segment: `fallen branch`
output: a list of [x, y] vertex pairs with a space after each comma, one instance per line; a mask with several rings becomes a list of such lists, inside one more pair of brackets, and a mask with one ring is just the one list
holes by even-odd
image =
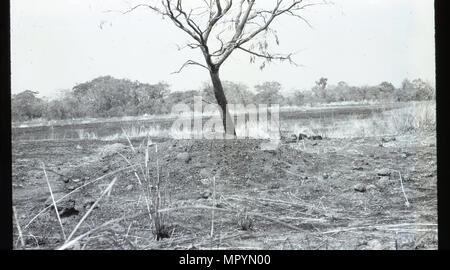
[[[195, 205], [193, 206], [189, 206], [181, 207], [169, 208], [161, 209], [157, 212], [166, 212], [179, 210], [188, 209], [197, 209], [212, 210], [226, 212], [234, 213], [238, 213], [238, 211], [233, 210], [214, 207], [204, 206], [199, 205]], [[304, 231], [299, 228], [284, 222], [268, 217], [267, 216], [255, 213], [246, 213], [249, 215], [262, 218], [284, 226], [299, 231]]]
[[281, 170], [285, 172], [294, 176], [296, 176], [300, 178], [303, 178], [303, 176], [296, 173], [295, 173], [283, 168], [280, 168]]
[[47, 174], [45, 170], [45, 166], [43, 162], [42, 163], [42, 167], [46, 180], [50, 193], [52, 199], [52, 203], [56, 213], [57, 217], [62, 233], [63, 236], [65, 241], [66, 241], [66, 237], [62, 223], [60, 217], [58, 210], [53, 194], [52, 190]]
[[[307, 207], [315, 209], [318, 208], [314, 206], [309, 204], [303, 203], [305, 204], [300, 204], [292, 202], [285, 201], [279, 200], [275, 200], [262, 198], [258, 198], [258, 201], [261, 202], [261, 201], [276, 204], [288, 205], [291, 206], [303, 208], [303, 207]], [[326, 220], [321, 219], [308, 218], [300, 217], [296, 217], [299, 219], [304, 219], [310, 221], [317, 221], [322, 222]], [[235, 196], [228, 196], [228, 198], [236, 199], [238, 200], [257, 201], [255, 200], [254, 200], [246, 198], [242, 198]], [[306, 215], [313, 216], [313, 215], [302, 213], [302, 214]]]
[[393, 171], [398, 173], [399, 175], [401, 186], [402, 191], [405, 199], [405, 204], [407, 208], [408, 206], [409, 208], [410, 204], [407, 197], [405, 192], [404, 189], [402, 180], [402, 176], [400, 172], [401, 171], [394, 170]]
[[120, 218], [114, 219], [104, 223], [92, 229], [87, 232], [82, 234], [67, 242], [62, 245], [61, 247], [57, 248], [57, 250], [64, 250], [70, 247], [76, 243], [77, 242], [95, 232], [110, 225], [115, 224], [125, 219], [129, 218], [133, 219], [145, 214], [147, 213], [139, 213], [131, 216], [124, 216]]
[[117, 177], [115, 177], [108, 186], [102, 193], [98, 199], [96, 200], [85, 214], [78, 223], [69, 236], [65, 241], [65, 242], [69, 241], [79, 228], [84, 221], [89, 215], [103, 197], [106, 194], [110, 191], [117, 180]]
[[[212, 209], [211, 216], [212, 214], [211, 221], [211, 229], [210, 234], [211, 238], [213, 237], [214, 233], [214, 209]], [[212, 193], [213, 199], [213, 205], [215, 208], [215, 203], [216, 189], [215, 176], [213, 176], [213, 195]]]
[[[112, 172], [104, 175], [87, 183], [86, 183], [70, 192], [55, 201], [57, 203], [61, 201], [79, 190], [87, 186], [109, 176], [119, 172], [134, 167], [132, 166], [128, 167], [125, 167]], [[24, 229], [28, 228], [31, 223], [43, 213], [48, 209], [52, 207], [52, 205], [49, 205], [43, 209], [28, 222], [26, 226], [24, 226]]]
[[[131, 218], [132, 219], [148, 213], [140, 213], [138, 214], [127, 217], [127, 216], [111, 220], [95, 228], [90, 230], [63, 244], [58, 250], [63, 250], [68, 248], [75, 244], [78, 241], [98, 230], [121, 221], [127, 218]], [[188, 209], [195, 209], [212, 210], [226, 212], [234, 213], [238, 213], [238, 211], [213, 207], [198, 205], [189, 206], [170, 208], [166, 208], [158, 210], [159, 213], [174, 211]], [[278, 220], [262, 215], [254, 213], [247, 213], [250, 215], [261, 218], [266, 219], [297, 231], [303, 231], [299, 228], [294, 226]], [[235, 235], [234, 237], [239, 235]]]
[[374, 225], [362, 226], [346, 228], [338, 229], [322, 232], [317, 232], [321, 234], [337, 233], [341, 232], [358, 230], [371, 229], [380, 229], [396, 227], [400, 227], [419, 226], [437, 226], [437, 224], [430, 224], [416, 223], [418, 224], [410, 223], [405, 223], [401, 224], [397, 224], [379, 225]]
[[136, 152], [132, 143], [131, 142], [130, 138], [129, 137], [123, 128], [122, 129], [123, 133], [125, 136], [133, 152], [133, 153], [137, 153]]
[[19, 237], [21, 244], [22, 247], [25, 246], [21, 229], [17, 216], [17, 212], [15, 206], [13, 206], [14, 217], [16, 225], [18, 231]]

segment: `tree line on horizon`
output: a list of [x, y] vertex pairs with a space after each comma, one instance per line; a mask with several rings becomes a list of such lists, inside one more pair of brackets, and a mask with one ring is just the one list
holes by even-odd
[[[52, 100], [48, 100], [38, 97], [38, 92], [27, 90], [11, 96], [11, 117], [13, 122], [30, 120], [40, 118], [51, 120], [90, 117], [108, 117], [135, 116], [147, 114], [166, 114], [171, 112], [172, 106], [178, 103], [184, 103], [193, 106], [193, 96], [201, 96], [206, 103], [216, 103], [213, 92], [213, 86], [209, 83], [204, 83], [198, 90], [184, 91], [171, 91], [170, 86], [162, 82], [155, 84], [142, 83], [125, 79], [117, 79], [111, 76], [101, 76], [90, 81], [78, 84], [70, 90], [63, 92], [61, 96]], [[251, 91], [246, 84], [229, 81], [223, 81], [224, 92], [230, 104], [278, 104], [282, 106], [299, 106], [348, 101], [375, 101], [396, 102], [430, 100], [435, 99], [435, 89], [427, 82], [421, 79], [410, 80], [406, 79], [402, 82], [401, 87], [397, 88], [390, 82], [385, 82], [372, 86], [352, 86], [343, 81], [339, 82], [335, 85], [328, 84], [327, 78], [320, 78], [310, 90], [297, 90], [292, 94], [282, 95], [282, 85], [275, 81], [262, 83], [254, 86], [255, 91]]]

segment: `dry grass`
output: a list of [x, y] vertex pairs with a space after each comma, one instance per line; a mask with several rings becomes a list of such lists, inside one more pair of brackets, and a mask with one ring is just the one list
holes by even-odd
[[95, 208], [99, 202], [105, 195], [109, 193], [112, 188], [117, 180], [117, 177], [115, 177], [110, 183], [107, 187], [101, 194], [98, 199], [94, 202], [85, 214], [80, 220], [72, 231], [68, 237], [65, 241], [65, 243], [66, 243], [71, 240], [74, 235], [78, 230], [81, 225]]
[[[334, 203], [336, 196], [327, 196], [311, 199], [300, 194], [324, 193], [333, 188], [333, 194], [343, 194], [342, 198], [357, 203], [361, 200], [358, 192], [344, 195], [345, 189], [337, 189], [323, 181], [312, 178], [290, 185], [279, 187], [277, 192], [264, 186], [253, 195], [249, 196], [246, 190], [229, 193], [224, 191], [220, 178], [211, 177], [213, 196], [206, 201], [187, 201], [168, 203], [163, 183], [160, 177], [159, 162], [165, 153], [159, 153], [164, 146], [153, 144], [148, 137], [139, 147], [128, 147], [128, 154], [122, 153], [130, 166], [123, 169], [132, 168], [136, 178], [140, 183], [138, 192], [142, 192], [146, 201], [146, 205], [140, 204], [140, 198], [136, 208], [132, 208], [126, 219], [130, 220], [138, 214], [145, 223], [138, 227], [129, 222], [128, 231], [107, 237], [116, 237], [115, 242], [110, 244], [110, 248], [152, 249], [157, 248], [188, 248], [192, 245], [200, 249], [242, 249], [245, 244], [252, 245], [256, 249], [323, 249], [339, 248], [338, 244], [344, 237], [339, 238], [335, 235], [347, 235], [363, 234], [373, 238], [381, 239], [389, 231], [408, 230], [427, 233], [434, 233], [435, 223], [415, 223], [413, 219], [398, 220], [404, 213], [395, 208], [386, 220], [374, 216], [372, 220], [356, 211], [349, 211]], [[79, 247], [83, 248], [98, 247], [96, 239], [108, 235], [108, 227], [125, 220], [125, 218], [115, 219], [115, 212], [111, 212], [111, 221], [96, 221], [88, 225], [86, 221], [76, 234], [71, 234], [65, 244], [60, 249]], [[211, 224], [203, 222], [194, 234], [190, 228], [191, 224], [183, 221], [200, 214], [196, 212], [204, 212], [204, 220], [211, 216]], [[142, 239], [133, 241], [129, 245], [122, 243], [127, 239]], [[403, 195], [408, 202], [403, 186], [402, 193], [398, 193], [399, 198]], [[406, 182], [406, 192], [410, 197], [408, 182]], [[311, 247], [309, 237], [315, 238]], [[147, 219], [151, 225], [151, 232], [146, 223]], [[294, 190], [300, 185], [302, 192]], [[216, 179], [219, 185], [216, 193]], [[175, 211], [179, 213], [167, 215]], [[233, 216], [237, 216], [237, 220], [233, 220]], [[152, 239], [152, 231], [156, 239]], [[245, 233], [241, 230], [251, 230]], [[246, 238], [251, 234], [252, 239]], [[238, 240], [242, 237], [246, 241]], [[391, 248], [388, 244], [384, 248]], [[398, 182], [399, 186], [404, 183]], [[25, 236], [29, 235], [27, 230]]]
[[[167, 220], [168, 217], [166, 213], [160, 212], [160, 209], [168, 205], [167, 197], [168, 197], [165, 187], [161, 180], [158, 149], [158, 145], [151, 141], [150, 137], [147, 137], [147, 142], [145, 148], [144, 163], [144, 167], [140, 164], [131, 164], [130, 160], [121, 154], [119, 153], [134, 170], [134, 175], [139, 184], [143, 196], [145, 201], [145, 205], [149, 218], [149, 222], [151, 223], [153, 232], [157, 240], [169, 237], [169, 228]], [[156, 164], [154, 164], [156, 168], [151, 168], [151, 164], [149, 163], [150, 151], [151, 147], [153, 147], [156, 155]], [[124, 133], [134, 154], [137, 153], [132, 144], [130, 139], [126, 133]], [[150, 169], [156, 170], [156, 177], [151, 177]], [[135, 169], [137, 166], [140, 170]]]
[[435, 102], [411, 102], [406, 106], [401, 108], [385, 111], [381, 113], [374, 113], [368, 117], [364, 118], [357, 116], [349, 116], [345, 119], [336, 120], [329, 123], [325, 123], [318, 119], [311, 120], [307, 125], [301, 125], [297, 123], [284, 128], [293, 134], [303, 133], [309, 135], [317, 134], [330, 138], [350, 138], [361, 137], [388, 136], [399, 135], [414, 132], [430, 132], [435, 131], [436, 123], [436, 107]]
[[387, 116], [392, 123], [392, 124], [398, 132], [419, 131], [434, 131], [436, 127], [436, 102], [413, 102], [410, 106], [400, 109], [396, 109], [389, 112]]
[[21, 247], [23, 247], [25, 246], [25, 242], [24, 241], [21, 227], [19, 221], [17, 217], [17, 211], [15, 207], [16, 206], [13, 206], [14, 220], [18, 232], [18, 236], [21, 244]]
[[[158, 148], [158, 144], [153, 144], [149, 137], [167, 136], [172, 135], [169, 130], [164, 130], [157, 127], [132, 127], [123, 130], [121, 134], [117, 134], [115, 138], [126, 138], [131, 145], [130, 150], [137, 155], [137, 150], [132, 144], [130, 138], [146, 137], [146, 143], [144, 151], [145, 156], [143, 161], [132, 164], [130, 160], [123, 156], [129, 166], [121, 169], [121, 171], [132, 168], [145, 202], [145, 208], [139, 215], [148, 215], [149, 222], [156, 240], [161, 240], [170, 236], [171, 246], [177, 246], [193, 240], [184, 238], [179, 241], [171, 237], [173, 233], [170, 229], [170, 219], [169, 212], [177, 210], [204, 210], [211, 211], [211, 226], [208, 234], [205, 230], [206, 236], [219, 247], [226, 248], [223, 244], [224, 240], [220, 234], [219, 225], [229, 222], [229, 216], [221, 214], [239, 214], [238, 223], [242, 229], [247, 230], [252, 228], [256, 221], [260, 226], [264, 222], [283, 226], [296, 231], [304, 231], [301, 227], [289, 224], [293, 221], [307, 222], [323, 227], [340, 210], [329, 205], [320, 207], [304, 199], [286, 196], [282, 201], [277, 198], [261, 197], [250, 198], [244, 195], [235, 195], [222, 198], [218, 197], [218, 201], [237, 206], [230, 209], [216, 208], [216, 188], [214, 179], [212, 207], [200, 205], [190, 205], [182, 207], [170, 207], [164, 184], [161, 180]], [[411, 132], [434, 131], [436, 122], [435, 109], [435, 103], [429, 102], [417, 102], [403, 108], [372, 115], [368, 118], [360, 119], [353, 117], [337, 122], [333, 122], [331, 126], [319, 121], [311, 121], [307, 126], [293, 125], [292, 129], [309, 135], [320, 134], [329, 137], [360, 137]], [[64, 249], [76, 244], [85, 237], [91, 237], [93, 232], [110, 225], [115, 222], [107, 222], [75, 237], [77, 230], [96, 205], [93, 205], [83, 217], [60, 249]], [[264, 130], [254, 122], [236, 127], [238, 136], [261, 137], [271, 138], [279, 137], [279, 132], [275, 131], [271, 133]], [[316, 235], [332, 234], [349, 231], [361, 231], [368, 230], [375, 226], [363, 225], [362, 226], [318, 231]], [[393, 229], [403, 226], [403, 224], [381, 224], [376, 228]], [[244, 204], [255, 206], [257, 210], [240, 212]], [[79, 136], [86, 139], [95, 137], [87, 132], [80, 131]], [[148, 162], [153, 150], [156, 158], [155, 165]], [[312, 190], [321, 189], [320, 183], [310, 183]], [[116, 173], [120, 172], [116, 171], [88, 183], [89, 184]], [[400, 183], [406, 203], [409, 205], [400, 177]], [[111, 189], [107, 187], [101, 195], [97, 202]], [[53, 199], [53, 207], [57, 209], [56, 204], [65, 197], [58, 200]], [[299, 214], [298, 208], [307, 208], [307, 212]], [[26, 229], [35, 217], [23, 228]], [[156, 172], [156, 177], [152, 176], [151, 171]], [[436, 224], [425, 224], [433, 228]], [[137, 249], [144, 246], [134, 245]], [[64, 229], [59, 221], [62, 230], [64, 235]], [[126, 235], [130, 232], [131, 223]], [[189, 132], [184, 135], [193, 135]], [[116, 181], [112, 180], [111, 185]], [[48, 182], [50, 192], [51, 188]]]
[[[160, 177], [159, 169], [158, 146], [151, 142], [150, 138], [147, 138], [147, 143], [145, 151], [144, 167], [140, 162], [137, 164], [132, 164], [130, 160], [120, 153], [116, 152], [125, 159], [129, 166], [105, 175], [90, 182], [84, 185], [90, 184], [106, 177], [128, 169], [132, 169], [144, 197], [146, 211], [142, 212], [137, 208], [138, 212], [148, 214], [149, 223], [152, 225], [152, 231], [155, 236], [156, 240], [160, 240], [169, 237], [170, 233], [168, 223], [168, 212], [160, 210], [168, 207], [166, 191]], [[64, 237], [63, 244], [57, 249], [80, 249], [80, 241], [87, 237], [85, 247], [92, 237], [92, 233], [113, 224], [112, 222], [107, 222], [93, 229], [91, 229], [76, 236], [76, 232], [80, 231], [81, 227], [94, 210], [102, 198], [109, 195], [112, 188], [117, 180], [117, 175], [102, 192], [98, 198], [90, 207], [72, 230], [68, 237], [66, 237], [64, 230], [57, 208], [56, 204], [65, 197], [81, 189], [80, 187], [68, 194], [58, 200], [54, 199], [50, 183], [43, 166], [44, 173], [53, 202], [52, 206], [56, 209], [56, 215]], [[149, 158], [151, 147], [153, 147], [156, 155], [156, 160], [155, 169], [149, 162]], [[25, 229], [40, 215], [51, 206], [49, 206], [37, 214], [25, 227]], [[156, 177], [151, 176], [150, 170], [156, 170]], [[131, 151], [135, 154], [137, 154], [136, 148], [130, 147]], [[131, 141], [125, 132], [124, 135], [132, 146]], [[19, 238], [22, 242], [22, 232], [20, 229]]]
[[56, 203], [51, 186], [46, 172], [44, 163], [42, 163], [42, 167], [45, 177], [48, 188], [51, 196], [52, 202], [52, 204], [55, 210], [59, 225], [60, 225], [61, 231], [65, 241], [67, 240], [63, 225], [61, 221], [61, 220], [58, 209]]
[[111, 141], [116, 140], [130, 138], [135, 138], [158, 137], [167, 137], [168, 135], [168, 131], [166, 130], [161, 129], [160, 126], [152, 126], [148, 127], [142, 126], [134, 126], [134, 125], [126, 128], [122, 128], [122, 133], [118, 133], [98, 138], [101, 140]]
[[158, 119], [174, 119], [178, 116], [174, 114], [154, 115], [145, 115], [139, 116], [124, 116], [104, 118], [95, 118], [91, 117], [79, 118], [68, 119], [56, 120], [49, 120], [41, 118], [38, 118], [26, 121], [18, 122], [12, 122], [11, 124], [13, 128], [21, 128], [47, 126], [69, 126], [83, 124], [103, 123], [108, 122], [138, 121]]
[[[248, 121], [245, 123], [239, 124], [235, 126], [236, 134], [238, 138], [266, 139], [280, 139], [279, 127], [272, 123], [272, 124], [268, 120], [267, 128], [253, 121]], [[224, 134], [224, 130], [221, 124], [218, 128], [214, 127], [210, 129], [203, 130], [199, 132], [195, 130], [184, 129], [184, 130], [171, 129], [169, 135], [172, 139], [189, 139], [198, 137], [203, 138], [222, 138]], [[168, 133], [163, 133], [159, 134], [165, 136]]]
[[[93, 132], [89, 132], [83, 129], [77, 129], [76, 131], [78, 135], [78, 138], [82, 140], [96, 140], [98, 139], [97, 135]], [[53, 134], [52, 132], [52, 136], [53, 138]]]
[[[293, 121], [289, 120], [284, 121], [280, 119], [281, 128], [284, 132], [296, 134], [301, 133], [309, 135], [319, 135], [330, 138], [342, 138], [363, 137], [397, 135], [412, 132], [434, 131], [436, 124], [435, 101], [425, 101], [423, 102], [410, 102], [402, 104], [402, 107], [385, 111], [381, 113], [373, 112], [370, 116], [354, 115], [349, 115], [345, 118], [334, 119], [334, 115], [325, 119], [317, 118]], [[99, 140], [110, 141], [121, 140], [127, 138], [143, 138], [152, 137], [180, 139], [201, 138], [221, 138], [223, 135], [223, 127], [220, 125], [212, 127], [206, 130], [201, 130], [202, 134], [198, 134], [198, 131], [191, 129], [185, 129], [181, 130], [169, 128], [169, 129], [162, 128], [158, 125], [150, 126], [144, 126], [132, 125], [122, 129], [122, 132], [104, 136], [100, 136], [94, 132], [88, 131], [84, 129], [77, 129], [78, 139], [85, 140]], [[269, 139], [280, 139], [280, 128], [275, 124], [266, 128], [261, 127], [256, 121], [248, 121], [245, 123], [236, 123], [236, 131], [238, 138]], [[46, 140], [55, 140], [55, 134], [51, 128]], [[293, 108], [283, 107], [279, 111], [300, 110], [300, 108]], [[341, 104], [342, 108], [345, 111], [345, 105]], [[214, 113], [209, 116], [219, 116]], [[192, 115], [184, 115], [189, 118]], [[206, 125], [205, 120], [202, 125]], [[269, 126], [272, 123], [268, 121]]]

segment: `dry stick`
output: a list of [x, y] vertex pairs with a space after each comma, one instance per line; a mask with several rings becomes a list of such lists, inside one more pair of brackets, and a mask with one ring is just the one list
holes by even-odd
[[295, 173], [283, 168], [280, 169], [284, 171], [285, 171], [285, 172], [294, 176], [300, 177], [301, 179], [302, 176], [298, 174]]
[[60, 247], [59, 246], [58, 250], [63, 250], [70, 247], [71, 246], [85, 237], [93, 233], [94, 232], [99, 230], [103, 228], [112, 224], [114, 224], [128, 218], [132, 218], [130, 219], [136, 218], [146, 213], [139, 213], [128, 217], [127, 216], [123, 216], [119, 218], [114, 219], [106, 222], [92, 229], [85, 233], [80, 235], [69, 241], [65, 243]]
[[53, 194], [51, 186], [49, 181], [48, 178], [47, 174], [45, 170], [45, 165], [42, 161], [42, 166], [47, 183], [50, 193], [55, 210], [62, 233], [65, 241], [66, 241], [66, 236], [64, 230], [59, 214], [55, 200]]
[[160, 215], [159, 211], [160, 207], [163, 202], [162, 201], [160, 187], [160, 175], [159, 168], [158, 149], [157, 144], [155, 144], [156, 161], [156, 165], [157, 181], [156, 185], [157, 191], [156, 189], [157, 194], [157, 198], [156, 202], [154, 206], [155, 213], [155, 217], [154, 222], [156, 232], [157, 231], [161, 228], [161, 224], [164, 224], [163, 216], [161, 215]]
[[[143, 184], [136, 170], [134, 169], [135, 165], [131, 164], [131, 162], [124, 156], [121, 153], [117, 152], [121, 157], [125, 159], [125, 160], [133, 170], [134, 174], [137, 179], [138, 183], [142, 188], [143, 186]], [[145, 201], [149, 216], [150, 220], [152, 220], [148, 196], [143, 187], [142, 192], [143, 192]], [[142, 167], [141, 168], [142, 170]], [[144, 176], [145, 178], [145, 175]]]
[[[39, 243], [36, 236], [32, 235], [34, 234], [28, 233], [30, 234], [28, 234], [23, 235], [22, 233], [22, 236], [29, 237], [33, 238], [35, 242], [37, 247], [39, 248]], [[15, 242], [15, 245], [16, 247], [20, 239], [17, 239]]]
[[132, 225], [133, 224], [133, 220], [129, 225], [126, 233], [125, 238], [128, 238], [129, 233]]
[[[116, 151], [116, 153], [120, 155], [121, 157], [125, 159], [125, 161], [131, 166], [135, 166], [133, 165], [132, 165], [126, 157], [122, 154]], [[139, 167], [143, 176], [145, 179], [146, 181], [146, 176], [143, 168], [142, 167], [142, 166], [139, 162]], [[133, 145], [132, 145], [130, 140], [128, 138], [127, 136], [127, 138], [129, 143], [134, 153], [136, 153], [134, 147], [133, 149]], [[134, 172], [140, 182], [140, 179], [137, 174], [136, 169], [135, 172]]]
[[17, 216], [17, 214], [15, 206], [13, 206], [13, 208], [14, 216], [18, 232], [19, 236], [19, 237], [21, 244], [22, 247], [25, 246], [21, 229]]
[[410, 204], [407, 197], [405, 192], [404, 189], [402, 181], [402, 177], [400, 171], [394, 170], [393, 171], [398, 173], [400, 178], [401, 187], [404, 197], [406, 201], [405, 202], [406, 207], [409, 207], [410, 205]]
[[[69, 176], [61, 174], [51, 169], [50, 170], [47, 166], [46, 170], [47, 172], [51, 172], [57, 175], [61, 176], [65, 178], [69, 178], [67, 177]], [[96, 175], [97, 173], [102, 171], [103, 170], [98, 170], [92, 174], [89, 175], [89, 177], [92, 177]], [[81, 164], [83, 165], [76, 166], [76, 168], [80, 167], [85, 164], [89, 162], [85, 162], [83, 163]], [[112, 162], [114, 163], [110, 163], [110, 165], [114, 165], [118, 163], [119, 162]], [[36, 168], [31, 168], [34, 169]]]
[[135, 153], [135, 150], [127, 134], [123, 128], [121, 128], [124, 134], [130, 145], [133, 152]]
[[[166, 212], [178, 210], [189, 209], [201, 209], [210, 210], [215, 209], [213, 210], [220, 211], [234, 213], [239, 213], [238, 211], [227, 209], [199, 205], [195, 205], [193, 206], [178, 207], [172, 208], [167, 208], [158, 210], [158, 212]], [[284, 226], [298, 231], [303, 231], [299, 228], [284, 222], [268, 217], [267, 216], [255, 213], [246, 213], [249, 215], [262, 218]]]
[[289, 237], [286, 237], [286, 239], [282, 239], [276, 240], [278, 239], [272, 239], [276, 241], [282, 240], [283, 242], [283, 244], [282, 249], [284, 250], [287, 242], [290, 246], [291, 250], [293, 250], [294, 249], [292, 244], [290, 240], [289, 241]]
[[438, 228], [432, 229], [409, 229], [411, 228], [407, 229], [395, 229], [385, 228], [382, 230], [389, 231], [395, 231], [396, 233], [401, 232], [412, 232], [410, 231], [415, 232], [437, 232]]
[[338, 229], [322, 232], [318, 232], [318, 233], [323, 234], [335, 233], [347, 231], [351, 231], [361, 229], [374, 229], [372, 228], [379, 229], [395, 227], [399, 227], [418, 226], [437, 226], [437, 224], [417, 223], [418, 224], [410, 223], [403, 223], [402, 224], [398, 224], [378, 225], [372, 225], [366, 226], [352, 227], [348, 228]]
[[[304, 207], [306, 206], [311, 208], [315, 208], [315, 206], [307, 204], [301, 204], [290, 202], [278, 200], [274, 200], [261, 198], [258, 198], [258, 201], [262, 201], [274, 203], [279, 204], [283, 204], [293, 206]], [[323, 222], [326, 220], [319, 218], [314, 218], [300, 217], [296, 217], [297, 219], [301, 219], [309, 221]], [[236, 196], [228, 196], [228, 198], [234, 199], [241, 200], [256, 201], [254, 200], [245, 198], [241, 198]], [[305, 215], [309, 215], [310, 214], [301, 213]]]
[[102, 193], [99, 198], [95, 201], [89, 209], [81, 219], [71, 233], [65, 242], [69, 241], [81, 225], [84, 221], [89, 215], [103, 197], [106, 194], [110, 191], [117, 180], [117, 177], [115, 177], [108, 186]]
[[[59, 248], [59, 250], [65, 249], [71, 246], [76, 242], [98, 230], [111, 224], [116, 223], [122, 220], [127, 218], [126, 216], [120, 218], [109, 221], [69, 241]], [[213, 209], [219, 211], [234, 213], [238, 213], [238, 211], [227, 209], [213, 207], [198, 205], [190, 206], [171, 208], [159, 209], [158, 212], [160, 213], [173, 211], [187, 209], [198, 209], [211, 210]], [[250, 215], [256, 216], [265, 219], [269, 220], [287, 227], [298, 231], [302, 231], [301, 229], [292, 225], [271, 218], [266, 216], [254, 213], [247, 213]], [[136, 218], [144, 214], [145, 213], [139, 213], [128, 218]]]
[[[211, 214], [212, 215], [211, 222], [211, 230], [210, 234], [211, 238], [213, 237], [214, 233], [214, 209], [212, 209]], [[216, 186], [215, 183], [215, 176], [213, 176], [213, 199], [212, 197], [213, 201], [213, 206], [214, 208], [216, 204], [215, 203]]]
[[[142, 183], [141, 179], [137, 173], [137, 172], [135, 168], [137, 165], [130, 164], [132, 163], [122, 154], [118, 152], [115, 152], [118, 154], [128, 163], [131, 168], [133, 168], [133, 171], [137, 179], [139, 184], [142, 185]], [[143, 170], [142, 172], [144, 173]], [[145, 175], [144, 176], [145, 178]]]
[[145, 166], [146, 178], [149, 179], [149, 168], [148, 164], [149, 156], [149, 141], [147, 138], [147, 145], [145, 153], [145, 160], [144, 162]]
[[172, 230], [171, 234], [170, 235], [170, 239], [171, 239], [169, 243], [169, 247], [172, 243], [173, 241], [173, 236], [175, 232], [176, 228], [174, 227]]
[[37, 247], [38, 248], [40, 248], [39, 242], [37, 238], [37, 237], [32, 234], [27, 234], [29, 235], [23, 235], [25, 236], [32, 237], [34, 240]]
[[[134, 166], [129, 166], [131, 167], [125, 167], [112, 172], [104, 175], [87, 183], [86, 183], [70, 192], [65, 195], [57, 200], [56, 199], [56, 203], [60, 202], [61, 201], [70, 195], [87, 186], [88, 185], [98, 181], [108, 176], [112, 175], [116, 173], [133, 167]], [[28, 228], [31, 223], [43, 213], [48, 209], [52, 207], [52, 205], [49, 205], [42, 210], [29, 221], [25, 227], [24, 225], [24, 229]]]

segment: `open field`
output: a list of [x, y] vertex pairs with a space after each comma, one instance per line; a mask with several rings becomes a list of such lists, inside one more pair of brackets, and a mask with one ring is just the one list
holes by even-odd
[[[166, 119], [135, 121], [117, 121], [71, 125], [13, 128], [13, 202], [16, 212], [15, 248], [50, 249], [61, 247], [71, 249], [437, 249], [437, 181], [434, 103], [412, 103], [392, 106], [351, 106], [305, 111], [293, 110], [280, 112], [280, 141], [275, 149], [266, 149], [267, 140], [249, 138], [237, 140], [174, 140], [170, 135], [171, 120]], [[321, 139], [291, 140], [291, 136], [298, 133], [321, 135]], [[58, 210], [56, 214], [47, 184], [51, 186]]]
[[[130, 117], [126, 117], [107, 119], [78, 119], [72, 120], [30, 121], [23, 123], [12, 123], [12, 139], [21, 141], [50, 140], [87, 139], [114, 140], [119, 137], [124, 138], [123, 130], [130, 136], [144, 137], [147, 135], [154, 137], [166, 137], [169, 135], [166, 131], [170, 128], [173, 122], [179, 116], [170, 115]], [[303, 126], [305, 121], [320, 121], [320, 125], [324, 127], [337, 120], [348, 120], [349, 116], [356, 116], [359, 118], [368, 118], [380, 112], [396, 108], [402, 108], [410, 104], [396, 103], [392, 104], [357, 104], [337, 106], [299, 107], [280, 107], [280, 119], [283, 123], [288, 124], [300, 122]]]

